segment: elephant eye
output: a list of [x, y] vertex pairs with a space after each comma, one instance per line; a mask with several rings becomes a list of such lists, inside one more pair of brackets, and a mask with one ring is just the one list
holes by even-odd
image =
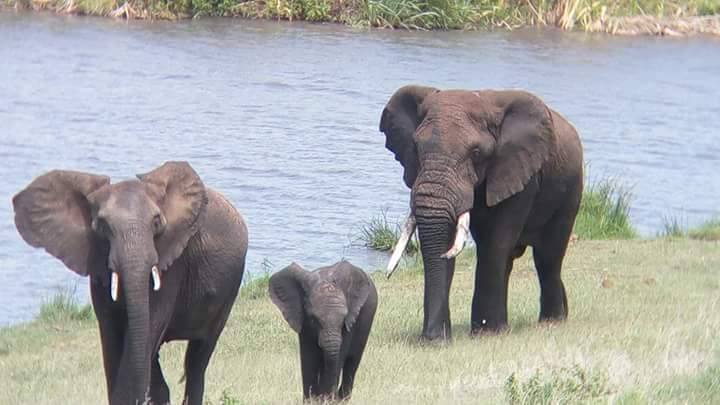
[[152, 224], [154, 232], [156, 235], [160, 233], [164, 230], [164, 222], [162, 217], [160, 214], [156, 214], [153, 218], [153, 220]]

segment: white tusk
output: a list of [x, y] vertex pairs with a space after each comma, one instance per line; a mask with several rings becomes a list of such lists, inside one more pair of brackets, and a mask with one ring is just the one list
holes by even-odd
[[119, 278], [117, 273], [116, 272], [112, 272], [111, 277], [110, 294], [113, 301], [117, 301], [118, 293], [118, 284]]
[[465, 212], [458, 218], [457, 227], [455, 238], [453, 245], [446, 253], [440, 257], [447, 259], [451, 259], [457, 256], [463, 249], [465, 245], [469, 235], [469, 227], [470, 217], [469, 212]]
[[154, 291], [158, 291], [161, 287], [161, 279], [159, 270], [157, 266], [153, 266], [151, 270], [152, 274], [153, 282], [153, 289]]
[[400, 236], [389, 261], [386, 270], [388, 280], [395, 270], [396, 270], [400, 260], [416, 228], [416, 224], [415, 217], [410, 213], [404, 224]]

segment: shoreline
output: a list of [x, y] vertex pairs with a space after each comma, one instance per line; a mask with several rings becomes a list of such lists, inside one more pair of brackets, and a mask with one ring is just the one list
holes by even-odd
[[[706, 10], [680, 8], [661, 12], [656, 16], [644, 13], [623, 15], [627, 10], [608, 11], [607, 7], [593, 4], [586, 9], [577, 9], [583, 0], [559, 0], [544, 9], [533, 6], [533, 1], [507, 6], [502, 11], [494, 7], [489, 12], [486, 4], [474, 4], [473, 0], [463, 3], [453, 3], [448, 10], [435, 8], [421, 1], [410, 0], [406, 3], [388, 3], [399, 9], [393, 9], [385, 4], [385, 0], [281, 0], [270, 2], [263, 0], [153, 0], [143, 1], [129, 0], [0, 0], [0, 9], [40, 11], [69, 15], [96, 16], [124, 20], [157, 20], [174, 21], [198, 18], [219, 17], [253, 20], [267, 20], [300, 21], [314, 23], [331, 23], [363, 28], [394, 29], [433, 31], [461, 30], [468, 31], [501, 29], [506, 30], [535, 27], [552, 28], [570, 32], [575, 31], [625, 36], [649, 36], [688, 37], [698, 35], [720, 36], [720, 3]], [[658, 8], [665, 10], [664, 0], [659, 0]]]

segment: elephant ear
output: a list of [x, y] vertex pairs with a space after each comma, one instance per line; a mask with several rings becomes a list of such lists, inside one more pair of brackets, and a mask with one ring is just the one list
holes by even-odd
[[146, 186], [150, 195], [155, 201], [165, 218], [166, 224], [164, 231], [155, 237], [155, 243], [159, 258], [158, 267], [162, 270], [166, 269], [182, 254], [189, 240], [197, 231], [201, 224], [201, 215], [205, 210], [208, 203], [207, 193], [204, 185], [200, 178], [191, 166], [186, 162], [167, 162], [149, 173], [136, 175]]
[[365, 304], [371, 291], [372, 285], [368, 275], [361, 269], [344, 260], [338, 264], [338, 269], [341, 275], [336, 282], [337, 284], [344, 292], [348, 308], [348, 312], [345, 318], [345, 327], [348, 332], [353, 327], [362, 308]]
[[495, 155], [488, 168], [486, 198], [487, 205], [491, 207], [523, 190], [532, 176], [539, 171], [543, 164], [549, 157], [555, 141], [551, 115], [548, 109], [542, 101], [529, 93], [512, 91], [514, 92], [501, 92], [496, 96], [502, 111], [498, 114], [499, 130]]
[[13, 205], [15, 213], [15, 225], [22, 238], [30, 245], [37, 248], [43, 248], [49, 253], [60, 260], [70, 269], [80, 275], [85, 276], [94, 268], [106, 265], [107, 251], [107, 242], [96, 236], [91, 227], [91, 206], [87, 196], [110, 183], [110, 177], [72, 171], [54, 170], [36, 178], [28, 186], [13, 197]]
[[268, 288], [272, 302], [278, 307], [284, 318], [293, 330], [297, 333], [301, 332], [304, 321], [304, 311], [305, 289], [303, 284], [309, 273], [297, 264], [293, 262], [287, 267], [273, 274], [270, 278]]
[[395, 92], [386, 105], [382, 113], [379, 129], [386, 137], [386, 148], [393, 152], [396, 160], [400, 162], [404, 169], [403, 180], [408, 187], [412, 188], [418, 173], [418, 158], [414, 138], [415, 131], [422, 121], [423, 117], [420, 107], [427, 96], [439, 90], [435, 88], [411, 85], [402, 87]]

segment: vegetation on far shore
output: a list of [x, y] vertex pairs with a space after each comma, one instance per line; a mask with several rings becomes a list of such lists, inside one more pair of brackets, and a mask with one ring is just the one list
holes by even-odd
[[[400, 271], [389, 281], [380, 273], [372, 274], [381, 300], [368, 346], [358, 373], [351, 404], [403, 403], [506, 404], [593, 403], [643, 404], [686, 403], [720, 403], [720, 343], [716, 333], [720, 328], [720, 277], [720, 250], [717, 243], [680, 238], [662, 238], [653, 240], [597, 241], [580, 239], [569, 248], [563, 272], [569, 305], [569, 320], [559, 324], [538, 324], [539, 290], [530, 251], [517, 260], [511, 279], [508, 303], [510, 330], [495, 336], [469, 337], [470, 304], [473, 284], [473, 249], [459, 255], [451, 295], [453, 342], [447, 345], [426, 345], [417, 341], [422, 322], [423, 278], [418, 263]], [[96, 404], [106, 400], [100, 344], [96, 323], [82, 316], [50, 317], [0, 330], [0, 403], [53, 403]], [[207, 371], [206, 404], [301, 403], [301, 379], [297, 338], [265, 294], [254, 296], [241, 293]], [[174, 402], [181, 402], [184, 342], [164, 344], [160, 357]], [[252, 281], [242, 288], [259, 288]]]
[[96, 15], [132, 19], [172, 19], [216, 16], [343, 23], [355, 26], [414, 29], [463, 29], [496, 28], [511, 29], [523, 26], [552, 26], [567, 30], [579, 30], [625, 34], [680, 35], [690, 33], [703, 33], [720, 34], [720, 0], [617, 0], [611, 1], [581, 0], [191, 0], [0, 0], [7, 5], [18, 8], [45, 9], [63, 13]]

